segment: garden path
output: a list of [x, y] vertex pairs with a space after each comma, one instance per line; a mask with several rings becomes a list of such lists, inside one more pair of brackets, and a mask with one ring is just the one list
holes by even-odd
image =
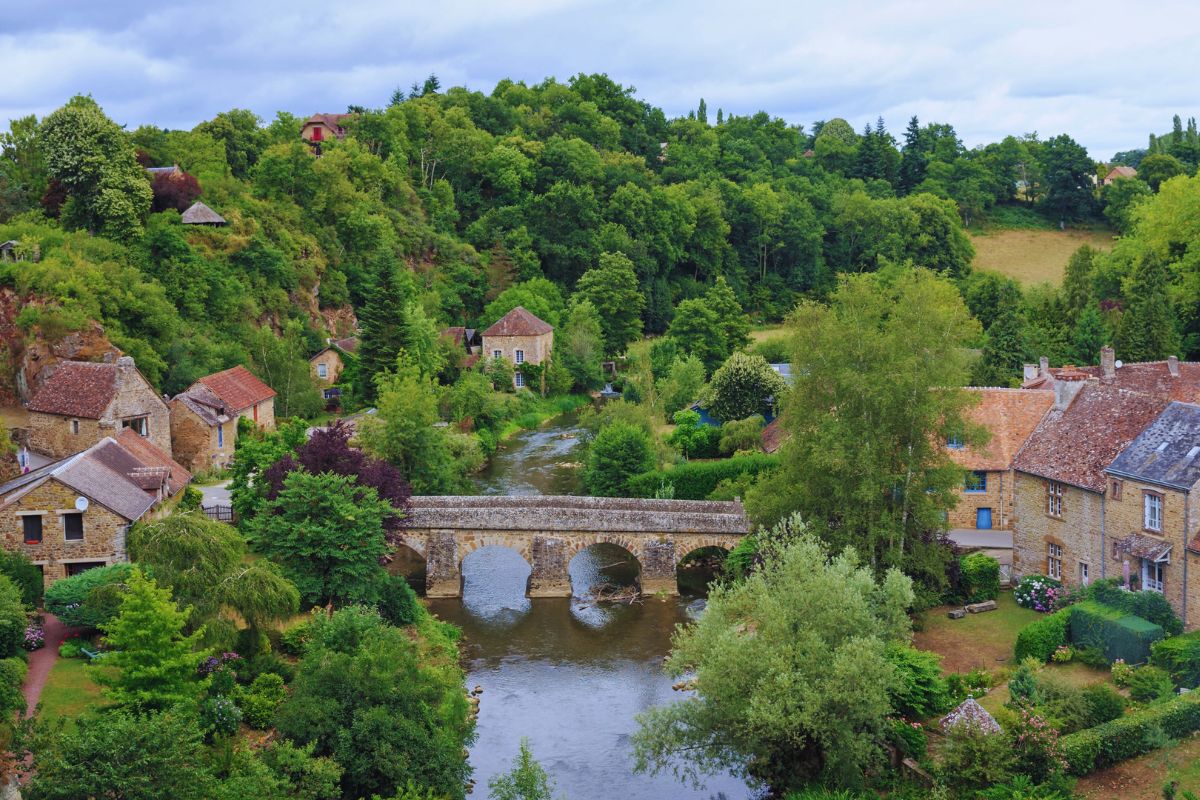
[[58, 657], [59, 647], [72, 629], [68, 628], [54, 614], [44, 613], [45, 642], [43, 647], [30, 653], [26, 678], [23, 687], [23, 692], [27, 703], [26, 718], [32, 716], [51, 670]]

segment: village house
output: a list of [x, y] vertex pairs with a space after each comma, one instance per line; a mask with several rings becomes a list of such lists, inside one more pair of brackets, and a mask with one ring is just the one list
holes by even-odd
[[980, 446], [967, 445], [961, 437], [952, 436], [946, 443], [950, 459], [966, 470], [957, 505], [947, 513], [950, 530], [1010, 530], [1013, 511], [1013, 460], [1022, 446], [1054, 403], [1054, 391], [990, 388], [968, 388], [980, 401], [966, 412], [968, 422], [985, 428], [990, 434], [989, 442]]
[[171, 453], [169, 413], [166, 404], [153, 387], [137, 369], [133, 357], [121, 356], [113, 363], [66, 361], [54, 367], [28, 404], [28, 446], [32, 450], [54, 458], [62, 458], [79, 452], [110, 436], [115, 436], [125, 429], [131, 429], [167, 454]]
[[313, 115], [303, 123], [301, 134], [303, 140], [313, 143], [320, 143], [324, 141], [343, 139], [346, 133], [343, 123], [353, 115], [346, 113], [319, 113]]
[[519, 305], [482, 333], [482, 349], [484, 357], [506, 360], [514, 366], [514, 383], [517, 388], [525, 387], [524, 377], [519, 368], [524, 363], [537, 365], [549, 360], [553, 344], [553, 328], [548, 324]]
[[189, 389], [202, 385], [218, 398], [229, 415], [234, 418], [243, 417], [252, 421], [261, 428], [271, 430], [275, 428], [274, 407], [274, 399], [277, 393], [243, 366], [239, 365], [232, 368], [200, 378]]
[[237, 434], [237, 422], [220, 398], [205, 385], [197, 384], [173, 398], [169, 403], [172, 446], [175, 458], [192, 472], [225, 470], [232, 462]]
[[451, 342], [458, 354], [458, 365], [460, 369], [468, 369], [474, 366], [479, 361], [482, 350], [482, 336], [478, 330], [461, 326], [454, 326], [441, 330], [440, 337]]
[[345, 366], [345, 355], [353, 356], [357, 352], [358, 340], [355, 336], [336, 340], [327, 339], [327, 346], [309, 359], [313, 376], [320, 386], [329, 387], [337, 384]]
[[1113, 167], [1108, 173], [1103, 181], [1103, 185], [1111, 185], [1115, 180], [1126, 179], [1131, 179], [1137, 176], [1137, 170], [1132, 167], [1122, 165]]
[[[107, 436], [79, 453], [38, 468], [0, 486], [0, 533], [5, 549], [26, 554], [41, 570], [46, 585], [90, 568], [126, 561], [126, 534], [131, 524], [147, 516], [172, 493], [172, 485], [182, 489], [191, 476], [154, 445], [132, 433], [138, 441], [132, 441], [127, 430], [116, 439]], [[147, 447], [158, 451], [147, 459], [138, 454], [148, 453]]]

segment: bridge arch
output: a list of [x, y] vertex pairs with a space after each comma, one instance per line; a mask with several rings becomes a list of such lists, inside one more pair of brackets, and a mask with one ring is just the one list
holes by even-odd
[[[601, 584], [628, 586], [640, 586], [642, 567], [638, 554], [625, 544], [610, 539], [583, 544], [573, 549], [574, 553], [568, 561], [568, 570], [570, 577], [573, 596], [582, 597], [590, 589]], [[592, 563], [580, 562], [580, 556], [591, 555]], [[616, 577], [616, 582], [608, 580]]]

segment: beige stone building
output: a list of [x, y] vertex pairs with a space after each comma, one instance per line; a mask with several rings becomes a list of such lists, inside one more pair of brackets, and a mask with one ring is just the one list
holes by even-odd
[[41, 569], [47, 586], [57, 580], [95, 566], [103, 566], [127, 560], [125, 537], [131, 524], [151, 514], [171, 494], [173, 485], [183, 488], [188, 473], [161, 451], [144, 441], [129, 449], [108, 436], [83, 451], [30, 472], [0, 486], [0, 537], [6, 549], [25, 553]]
[[275, 428], [274, 407], [274, 399], [277, 393], [243, 366], [239, 365], [234, 367], [199, 379], [189, 390], [202, 386], [214, 395], [232, 418], [243, 417], [252, 421], [261, 428], [271, 430]]
[[337, 385], [345, 368], [347, 358], [352, 358], [357, 351], [358, 343], [357, 337], [349, 337], [337, 340], [327, 339], [327, 346], [310, 358], [310, 368], [314, 378], [322, 390], [323, 396], [327, 403], [340, 397], [341, 392]]
[[484, 358], [505, 359], [515, 367], [514, 383], [517, 388], [525, 387], [524, 378], [519, 369], [521, 363], [540, 364], [549, 360], [553, 346], [553, 328], [548, 324], [519, 305], [482, 333], [482, 353]]
[[231, 415], [220, 398], [201, 383], [174, 397], [169, 404], [172, 445], [175, 458], [188, 469], [194, 472], [223, 470], [229, 467], [233, 457], [237, 434], [236, 417]]
[[77, 453], [110, 436], [115, 436], [125, 429], [131, 429], [167, 453], [171, 453], [169, 414], [166, 404], [153, 387], [136, 368], [133, 358], [123, 355], [113, 363], [63, 362], [55, 367], [28, 404], [29, 448], [55, 458], [60, 458]]
[[346, 113], [319, 113], [313, 115], [302, 124], [301, 139], [311, 143], [319, 143], [324, 141], [344, 139], [345, 132], [344, 122], [353, 115]]

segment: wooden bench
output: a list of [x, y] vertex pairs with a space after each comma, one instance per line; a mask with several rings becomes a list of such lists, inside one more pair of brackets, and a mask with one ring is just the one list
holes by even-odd
[[104, 656], [105, 652], [96, 651], [81, 647], [79, 651], [88, 657], [89, 661], [93, 661]]

